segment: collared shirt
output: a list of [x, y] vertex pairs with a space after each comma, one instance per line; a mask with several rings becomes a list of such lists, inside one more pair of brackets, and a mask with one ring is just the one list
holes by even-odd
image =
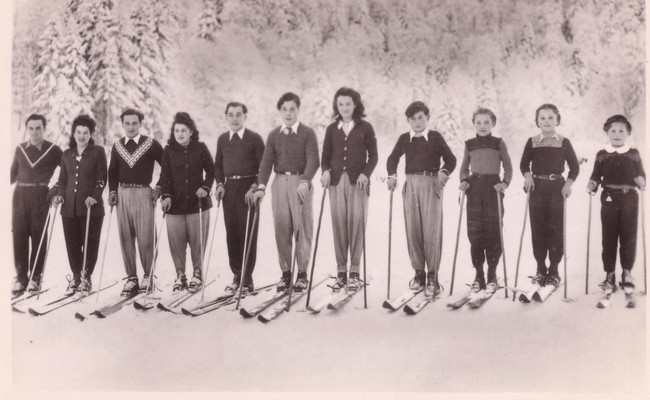
[[139, 145], [141, 138], [141, 133], [137, 133], [139, 134], [132, 138], [125, 137], [125, 145], [126, 145], [130, 142], [128, 141], [132, 141], [137, 145]]
[[609, 153], [614, 153], [623, 154], [629, 151], [631, 147], [629, 145], [625, 145], [617, 148], [610, 145], [606, 145], [608, 146], [605, 146], [605, 150]]
[[33, 147], [37, 148], [39, 152], [41, 152], [43, 147], [44, 141], [41, 141], [39, 145], [35, 145], [33, 144], [29, 141], [27, 141], [27, 146], [25, 148]]
[[[292, 133], [297, 134], [298, 127], [300, 123], [299, 121], [295, 121], [297, 122], [290, 127], [292, 132]], [[285, 133], [283, 134], [288, 134], [286, 130], [287, 126], [283, 123], [282, 123], [280, 132]]]
[[563, 139], [557, 132], [550, 136], [545, 136], [542, 132], [534, 138], [534, 142], [533, 144], [535, 147], [544, 146], [560, 147]]
[[235, 133], [237, 134], [240, 139], [243, 139], [244, 131], [245, 131], [245, 127], [243, 127], [238, 131], [236, 132], [230, 131], [229, 135], [229, 139], [232, 140]]
[[[352, 120], [347, 123], [346, 123], [341, 120], [340, 120], [337, 126], [339, 130], [340, 129], [344, 132], [347, 137], [350, 132], [351, 132], [355, 125], [355, 124], [354, 120]], [[345, 129], [346, 127], [347, 129], [347, 130]]]
[[419, 133], [419, 134], [411, 130], [409, 134], [410, 138], [409, 141], [411, 142], [414, 137], [423, 137], [428, 143], [428, 130], [425, 129], [425, 130]]

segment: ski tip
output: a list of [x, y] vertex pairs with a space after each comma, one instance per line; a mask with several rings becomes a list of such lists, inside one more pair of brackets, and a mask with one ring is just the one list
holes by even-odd
[[251, 314], [243, 308], [240, 308], [239, 312], [242, 317], [247, 318], [252, 318], [254, 315]]
[[393, 308], [387, 300], [383, 302], [382, 307], [386, 309], [393, 310]]
[[85, 316], [78, 312], [76, 313], [75, 314], [75, 318], [80, 321], [84, 321], [86, 318]]
[[181, 311], [183, 315], [189, 316], [193, 316], [193, 313], [190, 311], [184, 308], [181, 308]]
[[40, 316], [41, 314], [41, 313], [31, 308], [29, 308], [28, 311], [28, 313], [34, 316]]
[[408, 315], [414, 315], [417, 313], [408, 305], [403, 308], [404, 312]]
[[266, 318], [262, 315], [259, 315], [257, 319], [260, 321], [264, 323], [267, 323], [271, 320]]

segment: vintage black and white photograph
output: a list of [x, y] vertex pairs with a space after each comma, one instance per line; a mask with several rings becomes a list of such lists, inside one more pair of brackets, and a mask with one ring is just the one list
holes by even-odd
[[157, 399], [203, 395], [266, 398], [270, 396], [387, 398], [530, 395], [596, 398], [648, 398], [645, 209], [646, 173], [646, 2], [637, 0], [8, 0], [7, 72], [6, 163], [11, 178], [5, 194], [5, 290], [11, 290], [6, 387], [10, 398], [48, 398], [71, 393], [131, 399], [149, 392]]

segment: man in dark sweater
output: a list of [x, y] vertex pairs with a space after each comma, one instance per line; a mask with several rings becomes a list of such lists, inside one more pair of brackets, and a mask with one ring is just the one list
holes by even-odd
[[[127, 109], [120, 116], [126, 136], [113, 144], [108, 174], [109, 188], [110, 192], [108, 202], [112, 206], [117, 205], [119, 233], [127, 279], [122, 295], [129, 296], [141, 290], [146, 290], [153, 285], [153, 278], [150, 274], [153, 258], [154, 232], [154, 210], [155, 202], [160, 196], [160, 186], [150, 187], [155, 162], [161, 163], [163, 148], [155, 139], [140, 134], [140, 125], [145, 116], [135, 109]], [[135, 250], [135, 239], [138, 243], [138, 251], [144, 272], [143, 280], [138, 284]]]
[[[234, 293], [239, 287], [241, 280], [241, 273], [245, 253], [246, 231], [250, 232], [248, 241], [250, 248], [249, 257], [245, 268], [246, 272], [244, 277], [242, 290], [251, 291], [255, 288], [252, 277], [256, 261], [257, 238], [259, 218], [253, 227], [253, 219], [250, 215], [251, 208], [256, 206], [252, 201], [253, 192], [257, 187], [256, 182], [264, 150], [264, 142], [260, 135], [245, 128], [245, 123], [247, 116], [247, 106], [237, 102], [230, 102], [226, 107], [225, 116], [230, 129], [218, 137], [214, 169], [217, 185], [215, 196], [216, 200], [223, 200], [223, 208], [227, 237], [227, 243], [230, 266], [233, 276], [232, 283], [226, 287], [226, 291]], [[249, 223], [247, 228], [246, 223], [248, 218]]]
[[[520, 165], [520, 169], [525, 178], [524, 189], [530, 193], [530, 216], [533, 251], [537, 264], [537, 272], [532, 283], [547, 284], [557, 286], [560, 282], [558, 266], [564, 254], [563, 243], [563, 231], [564, 199], [570, 197], [572, 184], [578, 176], [579, 170], [579, 164], [575, 153], [569, 140], [556, 133], [556, 128], [559, 124], [561, 119], [559, 111], [554, 104], [544, 104], [536, 110], [536, 123], [542, 133], [528, 139], [525, 146]], [[569, 165], [569, 171], [566, 182], [562, 175], [565, 163]], [[551, 264], [547, 271], [546, 262], [547, 253]]]
[[313, 227], [313, 214], [312, 205], [313, 191], [311, 182], [319, 166], [317, 137], [314, 130], [298, 122], [300, 99], [296, 94], [290, 92], [282, 95], [276, 105], [282, 120], [282, 125], [269, 132], [260, 168], [258, 183], [253, 200], [257, 205], [263, 199], [267, 183], [273, 168], [276, 174], [272, 186], [272, 206], [280, 267], [282, 271], [282, 277], [277, 287], [278, 291], [286, 290], [291, 283], [292, 243], [292, 235], [298, 235], [296, 244], [298, 275], [293, 290], [300, 291], [308, 287], [307, 271], [311, 250]]
[[[10, 172], [10, 184], [16, 184], [13, 197], [12, 210], [12, 224], [14, 255], [16, 278], [12, 291], [13, 295], [21, 295], [27, 287], [29, 292], [35, 292], [39, 290], [42, 271], [48, 244], [45, 229], [45, 223], [55, 188], [48, 190], [48, 184], [61, 160], [62, 151], [59, 147], [44, 139], [46, 127], [46, 120], [44, 116], [32, 113], [25, 122], [29, 140], [17, 146]], [[40, 251], [36, 257], [41, 237], [43, 237]], [[30, 272], [32, 277], [30, 281]]]
[[[405, 155], [405, 166], [406, 180], [402, 194], [409, 255], [416, 275], [410, 284], [410, 289], [419, 291], [424, 288], [427, 296], [432, 297], [438, 296], [442, 290], [438, 280], [442, 238], [442, 203], [443, 189], [456, 165], [456, 159], [440, 133], [427, 129], [429, 118], [429, 109], [424, 103], [417, 101], [408, 106], [405, 113], [412, 130], [401, 135], [387, 161], [388, 189], [392, 191], [397, 187], [397, 167], [401, 156]], [[425, 272], [425, 263], [428, 267], [428, 283]], [[440, 164], [441, 158], [445, 162], [441, 169]]]

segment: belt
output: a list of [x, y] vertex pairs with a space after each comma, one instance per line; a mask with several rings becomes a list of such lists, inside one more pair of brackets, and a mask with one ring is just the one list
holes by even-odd
[[480, 178], [478, 179], [487, 178], [499, 177], [499, 175], [497, 174], [486, 174], [474, 173], [470, 175], [472, 176], [470, 177]]
[[558, 180], [563, 180], [563, 176], [560, 174], [540, 175], [536, 175], [536, 174], [532, 176], [537, 179], [553, 181]]
[[16, 185], [19, 187], [46, 187], [49, 185], [46, 183], [28, 183], [18, 182]]
[[298, 171], [275, 171], [276, 174], [285, 175], [300, 175], [304, 172]]
[[228, 180], [232, 180], [231, 179], [235, 180], [248, 178], [257, 177], [257, 175], [247, 175], [243, 176], [239, 175], [235, 175], [231, 176], [225, 178]]
[[119, 186], [122, 188], [148, 188], [151, 187], [147, 184], [128, 183], [119, 183]]
[[437, 174], [437, 172], [425, 171], [417, 171], [415, 172], [409, 172], [405, 175], [413, 175], [430, 176], [436, 176]]
[[636, 188], [631, 186], [630, 187], [626, 187], [612, 188], [605, 186], [603, 189], [604, 192], [611, 193], [620, 193], [624, 194], [631, 193], [636, 193]]

